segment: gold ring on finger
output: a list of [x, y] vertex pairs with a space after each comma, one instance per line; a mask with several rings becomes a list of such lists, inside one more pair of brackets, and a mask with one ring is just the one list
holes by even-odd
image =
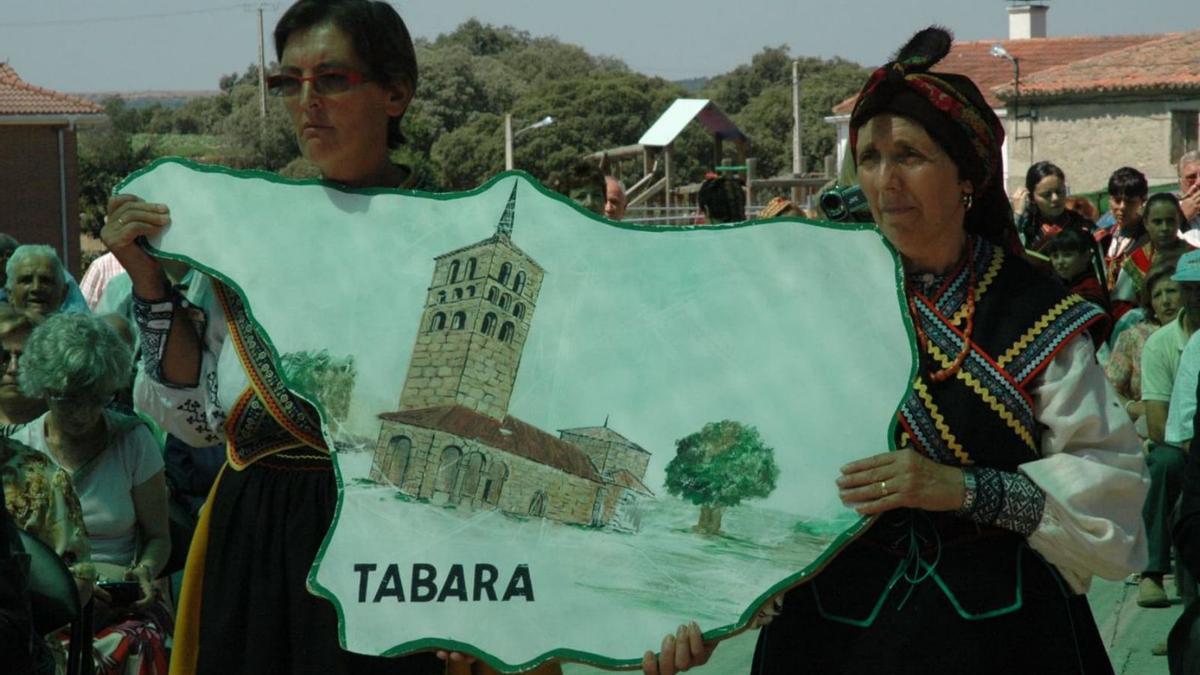
[[886, 481], [882, 481], [879, 483], [881, 494], [881, 496], [885, 497], [889, 494], [887, 486]]

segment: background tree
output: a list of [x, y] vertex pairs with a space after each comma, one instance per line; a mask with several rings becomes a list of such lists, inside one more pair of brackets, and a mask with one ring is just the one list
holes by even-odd
[[[503, 115], [512, 114], [519, 127], [551, 114], [556, 122], [521, 137], [514, 148], [516, 165], [543, 181], [593, 152], [634, 143], [677, 97], [712, 98], [751, 138], [750, 156], [758, 158], [758, 176], [767, 176], [791, 170], [791, 56], [786, 46], [765, 47], [747, 63], [714, 78], [675, 83], [633, 72], [619, 59], [593, 55], [577, 46], [505, 26], [494, 26], [472, 19], [433, 40], [416, 40], [420, 74], [416, 94], [401, 126], [407, 142], [391, 156], [414, 171], [414, 187], [430, 191], [472, 189], [503, 169]], [[127, 153], [139, 149], [246, 168], [287, 171], [288, 175], [311, 176], [312, 166], [296, 160], [300, 155], [281, 100], [269, 98], [266, 130], [258, 117], [258, 64], [250, 64], [244, 71], [219, 77], [219, 93], [174, 103], [142, 105], [115, 100], [107, 102], [112, 128], [132, 137]], [[834, 151], [835, 129], [823, 120], [837, 103], [854, 94], [866, 76], [866, 70], [848, 61], [800, 58], [802, 122], [806, 168], [819, 172], [824, 157]], [[673, 145], [673, 172], [677, 183], [700, 182], [711, 168], [711, 137], [697, 124], [691, 124]], [[80, 130], [81, 149], [88, 135], [93, 149], [110, 157], [91, 159], [118, 172], [123, 162], [140, 165], [136, 157], [119, 157], [120, 139], [100, 139], [102, 132], [88, 128]], [[642, 160], [638, 158], [611, 161], [606, 170], [631, 184], [642, 177]], [[727, 142], [723, 158], [737, 162], [737, 149]], [[112, 179], [109, 173], [83, 179], [98, 184]], [[106, 195], [115, 181], [97, 190]]]
[[[150, 163], [159, 154], [153, 144], [135, 146], [128, 124], [129, 118], [124, 118], [124, 128], [118, 127], [111, 119], [109, 123], [95, 127], [86, 127], [78, 134], [78, 145], [80, 192], [79, 201], [80, 223], [82, 231], [97, 238], [103, 225], [107, 207], [107, 201], [113, 188], [126, 176]], [[106, 111], [110, 109], [121, 111], [128, 109], [120, 99], [110, 99], [106, 104]]]
[[853, 62], [838, 58], [827, 60], [808, 57], [794, 59], [786, 46], [765, 48], [753, 57], [751, 64], [739, 66], [728, 73], [712, 78], [701, 89], [700, 95], [713, 100], [733, 119], [752, 140], [751, 156], [758, 159], [758, 175], [762, 177], [791, 172], [792, 119], [791, 80], [793, 59], [798, 61], [801, 93], [801, 125], [805, 168], [810, 172], [821, 172], [825, 156], [833, 153], [837, 135], [834, 127], [824, 121], [835, 105], [857, 93], [869, 71]]
[[261, 115], [258, 85], [238, 84], [226, 96], [231, 100], [231, 110], [217, 127], [229, 151], [225, 157], [226, 162], [240, 168], [249, 168], [277, 171], [300, 156], [291, 119], [281, 99], [268, 96], [265, 122]]
[[766, 497], [775, 489], [780, 471], [774, 460], [774, 450], [764, 444], [755, 428], [735, 421], [726, 420], [706, 424], [703, 429], [676, 442], [677, 454], [666, 467], [666, 486], [669, 494], [682, 497], [701, 507], [700, 520], [695, 530], [707, 534], [719, 533], [724, 508], [738, 505], [744, 500]]

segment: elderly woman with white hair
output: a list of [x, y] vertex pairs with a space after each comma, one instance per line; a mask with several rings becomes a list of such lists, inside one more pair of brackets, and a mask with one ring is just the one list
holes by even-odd
[[166, 673], [167, 664], [166, 638], [172, 627], [171, 615], [152, 584], [168, 560], [171, 544], [168, 531], [167, 493], [161, 453], [152, 434], [141, 421], [106, 408], [114, 393], [127, 384], [131, 369], [131, 350], [108, 324], [96, 317], [62, 313], [52, 316], [35, 329], [24, 346], [19, 381], [25, 395], [44, 399], [49, 411], [15, 433], [14, 438], [46, 455], [69, 474], [81, 502], [95, 569], [102, 581], [137, 581], [139, 594], [131, 603], [96, 589], [98, 625], [106, 626], [95, 636], [98, 673]]
[[90, 312], [74, 278], [68, 273], [54, 248], [38, 244], [18, 245], [5, 262], [5, 284], [0, 299], [7, 302], [17, 309], [46, 316], [59, 311], [75, 313], [86, 313]]

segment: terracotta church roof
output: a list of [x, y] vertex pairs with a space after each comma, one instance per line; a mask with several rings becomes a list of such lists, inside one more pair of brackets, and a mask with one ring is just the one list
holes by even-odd
[[584, 452], [574, 444], [564, 441], [512, 416], [506, 416], [502, 422], [460, 405], [445, 405], [419, 409], [379, 414], [381, 419], [449, 433], [465, 439], [477, 440], [485, 445], [597, 482], [603, 482], [599, 472]]
[[[1088, 36], [1043, 38], [1016, 40], [985, 40], [954, 43], [949, 54], [935, 67], [935, 71], [951, 72], [966, 75], [974, 81], [993, 108], [1003, 108], [1006, 104], [994, 89], [1013, 83], [1013, 64], [1006, 59], [992, 56], [990, 52], [993, 45], [999, 44], [1020, 61], [1022, 96], [1026, 94], [1026, 83], [1032, 80], [1032, 76], [1043, 71], [1164, 38], [1164, 34], [1144, 35]], [[850, 114], [857, 95], [837, 105], [832, 111], [836, 114]]]
[[101, 115], [105, 110], [99, 105], [81, 98], [57, 92], [30, 84], [21, 79], [14, 69], [6, 63], [0, 63], [0, 117], [8, 115]]
[[[1190, 31], [1185, 33], [1171, 33], [1159, 36], [1155, 39], [1039, 72], [1027, 79], [1022, 75], [1020, 97], [1040, 98], [1084, 94], [1106, 94], [1157, 91], [1200, 90], [1200, 31]], [[1013, 97], [1013, 88], [1010, 83], [996, 89], [996, 93], [1006, 99]]]

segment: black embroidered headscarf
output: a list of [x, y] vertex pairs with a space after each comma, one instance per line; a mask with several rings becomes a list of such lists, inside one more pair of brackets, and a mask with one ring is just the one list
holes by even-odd
[[953, 37], [947, 30], [934, 26], [920, 31], [901, 48], [891, 61], [873, 72], [859, 94], [850, 121], [850, 142], [852, 155], [857, 165], [856, 147], [859, 128], [874, 116], [883, 113], [899, 115], [916, 121], [956, 164], [962, 178], [971, 182], [974, 188], [973, 203], [965, 218], [965, 230], [987, 237], [995, 243], [1012, 248], [1016, 240], [1011, 208], [1002, 183], [1002, 148], [1005, 135], [1003, 125], [974, 83], [967, 76], [929, 71], [949, 53]]

